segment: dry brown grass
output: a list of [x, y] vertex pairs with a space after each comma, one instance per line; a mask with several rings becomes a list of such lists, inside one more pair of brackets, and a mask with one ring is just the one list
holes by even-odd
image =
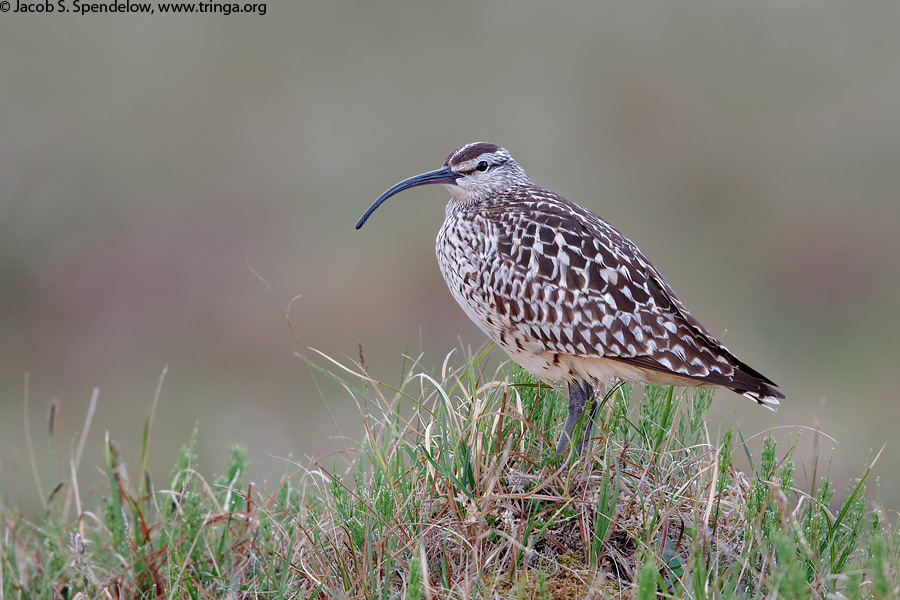
[[112, 598], [151, 597], [202, 598], [623, 598], [684, 597], [887, 598], [897, 593], [898, 536], [879, 511], [869, 512], [862, 482], [851, 484], [838, 512], [828, 511], [834, 489], [827, 477], [819, 481], [813, 498], [793, 482], [792, 447], [777, 460], [771, 437], [752, 473], [739, 473], [730, 462], [736, 446], [732, 429], [716, 443], [707, 436], [703, 415], [712, 397], [707, 393], [652, 387], [632, 396], [628, 388], [617, 388], [603, 401], [602, 420], [584, 457], [556, 457], [553, 443], [565, 410], [565, 399], [515, 367], [485, 375], [483, 354], [453, 367], [449, 358], [435, 376], [417, 366], [395, 389], [373, 380], [359, 365], [341, 365], [328, 374], [358, 401], [365, 425], [363, 438], [347, 453], [293, 465], [278, 486], [268, 491], [246, 481], [245, 452], [234, 448], [226, 474], [208, 481], [196, 471], [193, 441], [186, 446], [165, 485], [157, 488], [149, 477], [130, 484], [110, 440], [104, 494], [81, 498], [73, 482], [53, 492], [44, 521], [27, 522], [10, 509], [2, 510], [0, 597]]

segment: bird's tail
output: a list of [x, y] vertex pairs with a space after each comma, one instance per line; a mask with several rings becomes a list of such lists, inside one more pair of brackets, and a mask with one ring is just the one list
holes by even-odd
[[785, 398], [784, 394], [779, 391], [775, 383], [739, 360], [733, 378], [733, 384], [727, 386], [732, 390], [756, 402], [762, 406], [771, 410], [776, 406], [780, 405], [780, 400]]

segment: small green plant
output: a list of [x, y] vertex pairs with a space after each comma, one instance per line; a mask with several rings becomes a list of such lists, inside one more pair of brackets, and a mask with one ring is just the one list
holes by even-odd
[[739, 431], [732, 424], [716, 444], [707, 439], [704, 415], [712, 398], [711, 390], [617, 386], [602, 400], [593, 439], [584, 456], [555, 456], [555, 441], [566, 413], [566, 398], [513, 364], [505, 364], [488, 373], [489, 353], [464, 354], [456, 367], [448, 358], [437, 377], [414, 361], [395, 387], [378, 382], [358, 366], [334, 363], [330, 372], [316, 366], [351, 394], [360, 408], [364, 428], [351, 451], [328, 461], [294, 465], [271, 490], [247, 483], [247, 452], [233, 446], [224, 474], [208, 479], [202, 475], [196, 450], [199, 425], [180, 452], [167, 479], [157, 482], [144, 470], [152, 432], [152, 409], [144, 425], [144, 442], [133, 482], [113, 437], [107, 439], [102, 486], [67, 481], [47, 496], [47, 511], [31, 522], [6, 505], [0, 511], [0, 598], [210, 597], [311, 598], [569, 598], [592, 597], [678, 598], [761, 597], [895, 598], [900, 590], [900, 535], [882, 512], [870, 510], [864, 495], [873, 460], [835, 506], [835, 482], [826, 474], [808, 494], [797, 487], [793, 457], [796, 437], [780, 457], [773, 437], [766, 437], [752, 473], [744, 475], [731, 464]]

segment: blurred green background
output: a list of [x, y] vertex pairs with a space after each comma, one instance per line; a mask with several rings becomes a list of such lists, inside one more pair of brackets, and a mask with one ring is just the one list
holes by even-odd
[[[869, 450], [888, 445], [877, 467], [883, 504], [900, 507], [900, 482], [897, 478], [900, 358], [900, 2], [718, 2], [338, 2], [269, 2], [266, 15], [0, 15], [0, 492], [5, 502], [30, 507], [36, 498], [23, 427], [23, 379], [30, 374], [30, 424], [45, 489], [59, 481], [56, 452], [46, 431], [46, 407], [56, 397], [62, 409], [61, 443], [66, 452], [81, 426], [93, 386], [101, 390], [82, 470], [92, 482], [106, 430], [119, 441], [134, 473], [143, 422], [164, 364], [170, 365], [156, 416], [150, 467], [160, 485], [197, 421], [202, 472], [223, 472], [229, 445], [247, 445], [257, 481], [277, 479], [291, 454], [299, 460], [341, 448], [338, 433], [358, 439], [362, 428], [356, 405], [340, 387], [318, 378], [337, 431], [306, 366], [293, 355], [295, 344], [282, 312], [292, 297], [291, 321], [301, 346], [356, 358], [360, 342], [373, 376], [396, 385], [406, 350], [437, 366], [460, 342], [479, 348], [486, 340], [450, 298], [437, 268], [432, 248], [448, 194], [438, 187], [409, 191], [391, 200], [357, 233], [354, 222], [381, 191], [403, 178], [438, 167], [453, 148], [478, 139], [504, 145], [535, 180], [604, 216], [638, 244], [668, 279], [686, 305], [740, 357], [778, 382], [789, 398], [773, 418], [781, 441], [816, 422], [837, 441], [821, 440], [823, 466], [830, 458], [841, 496], [846, 479], [861, 473]], [[773, 415], [724, 390], [717, 394], [709, 434], [715, 441], [734, 416], [746, 438], [767, 428]], [[804, 430], [798, 448], [805, 461], [796, 477], [802, 487], [812, 468], [812, 434]]]

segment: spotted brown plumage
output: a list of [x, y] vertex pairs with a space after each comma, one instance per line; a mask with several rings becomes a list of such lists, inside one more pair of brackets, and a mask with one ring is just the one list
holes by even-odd
[[[569, 383], [569, 414], [557, 448], [563, 452], [595, 384], [606, 385], [614, 379], [643, 383], [726, 387], [765, 406], [776, 405], [783, 396], [773, 382], [738, 359], [689, 313], [657, 270], [632, 242], [596, 214], [549, 190], [534, 185], [505, 149], [483, 142], [460, 147], [448, 156], [443, 168], [405, 180], [386, 191], [358, 221], [358, 229], [387, 198], [407, 188], [430, 183], [440, 183], [452, 192], [445, 219], [437, 238], [436, 251], [441, 271], [455, 299], [472, 320], [518, 363], [543, 381]], [[589, 436], [597, 402], [593, 401], [585, 439]]]

